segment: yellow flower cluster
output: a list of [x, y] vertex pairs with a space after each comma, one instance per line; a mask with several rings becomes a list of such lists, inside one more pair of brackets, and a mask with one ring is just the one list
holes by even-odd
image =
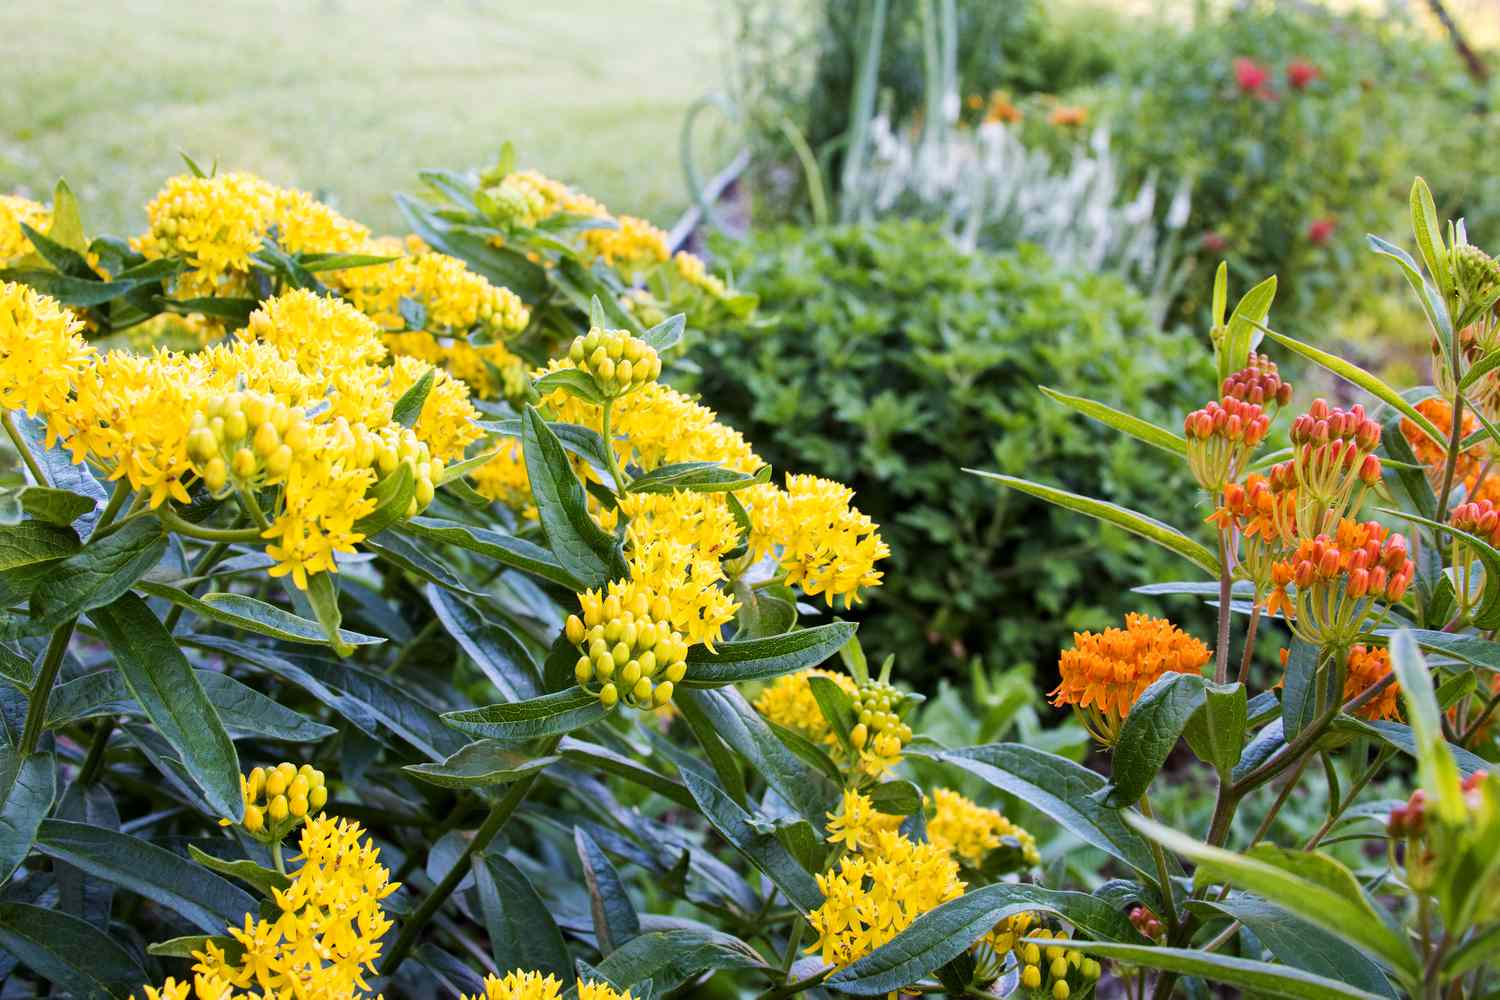
[[260, 1000], [271, 997], [295, 997], [301, 1000], [350, 1000], [370, 994], [365, 972], [372, 971], [381, 951], [381, 940], [392, 925], [380, 902], [399, 888], [379, 861], [379, 852], [355, 822], [321, 816], [306, 823], [299, 840], [302, 863], [285, 889], [272, 890], [278, 915], [272, 920], [246, 913], [244, 926], [226, 928], [242, 951], [234, 960], [210, 938], [195, 957], [193, 993], [186, 983], [169, 980], [159, 989], [145, 988], [147, 1000]]
[[661, 361], [656, 351], [647, 343], [630, 335], [627, 331], [592, 328], [587, 334], [576, 337], [569, 347], [569, 358], [577, 368], [588, 373], [606, 398], [618, 398], [659, 377], [661, 370]]
[[170, 256], [184, 259], [193, 269], [178, 278], [178, 290], [187, 296], [240, 295], [247, 291], [252, 255], [260, 250], [270, 222], [272, 187], [256, 176], [239, 172], [230, 172], [210, 177], [181, 175], [170, 178], [163, 189], [146, 205], [150, 234], [136, 241], [136, 249], [150, 257]]
[[922, 914], [964, 893], [965, 883], [958, 878], [958, 865], [944, 849], [933, 844], [917, 844], [889, 829], [875, 832], [872, 851], [843, 857], [837, 870], [816, 876], [825, 899], [808, 917], [809, 926], [818, 933], [818, 941], [808, 950], [820, 953], [823, 962], [838, 967], [846, 966], [890, 941]]
[[673, 257], [673, 262], [676, 272], [682, 279], [713, 297], [722, 299], [728, 295], [729, 291], [723, 280], [708, 272], [706, 263], [699, 257], [686, 251], [678, 251]]
[[[562, 983], [554, 976], [533, 971], [513, 970], [502, 978], [490, 975], [484, 979], [484, 994], [471, 997], [465, 996], [461, 1000], [560, 1000]], [[576, 982], [577, 1000], [633, 1000], [630, 991], [618, 992], [606, 983], [579, 978]]]
[[19, 227], [23, 223], [35, 230], [45, 233], [50, 227], [52, 218], [50, 210], [46, 206], [26, 198], [14, 195], [0, 195], [0, 266], [8, 266], [18, 259], [34, 251], [31, 241]]
[[938, 788], [933, 791], [934, 812], [927, 825], [928, 839], [953, 853], [967, 866], [978, 867], [987, 854], [1003, 845], [1007, 838], [1015, 841], [1025, 866], [1034, 866], [1041, 863], [1034, 836], [1010, 821], [999, 811], [981, 806], [956, 791], [945, 788]]
[[216, 495], [279, 487], [263, 533], [276, 576], [290, 573], [301, 588], [308, 574], [335, 570], [334, 553], [351, 551], [363, 537], [356, 523], [376, 508], [371, 489], [403, 464], [411, 470], [417, 491], [404, 514], [410, 517], [430, 502], [446, 461], [461, 457], [466, 446], [481, 435], [464, 385], [438, 372], [416, 427], [408, 430], [391, 419], [395, 403], [427, 370], [412, 358], [383, 366], [385, 350], [375, 325], [347, 304], [300, 290], [266, 301], [235, 341], [190, 354], [161, 350], [147, 356], [119, 350], [96, 355], [76, 336], [76, 326], [52, 301], [18, 286], [0, 284], [0, 395], [6, 404], [45, 414], [50, 442], [61, 438], [76, 462], [85, 461], [147, 495], [154, 510], [170, 499], [188, 503], [188, 486], [199, 480]]
[[[797, 733], [807, 739], [828, 749], [837, 761], [843, 762], [847, 755], [836, 733], [823, 715], [809, 685], [810, 677], [819, 676], [831, 679], [853, 699], [859, 695], [859, 688], [851, 678], [845, 674], [818, 669], [810, 669], [780, 676], [762, 691], [753, 705], [766, 719]], [[867, 737], [865, 745], [856, 747], [857, 758], [854, 762], [864, 774], [877, 778], [899, 763], [902, 744], [898, 735], [892, 740], [871, 739]]]
[[1017, 959], [1020, 986], [1033, 996], [1049, 997], [1053, 1000], [1067, 1000], [1079, 991], [1092, 989], [1102, 974], [1101, 964], [1076, 949], [1067, 947], [1068, 935], [1065, 931], [1052, 931], [1046, 928], [1025, 931], [1025, 936], [1051, 940], [1057, 943], [1042, 946], [1035, 943], [1019, 943], [1014, 933], [1006, 935], [1014, 942], [1010, 949]]
[[503, 343], [474, 344], [464, 340], [436, 336], [425, 331], [386, 333], [384, 340], [393, 354], [418, 360], [445, 370], [454, 378], [464, 383], [482, 400], [519, 396], [523, 392], [527, 377], [525, 363]]
[[616, 228], [593, 228], [583, 231], [585, 246], [608, 265], [618, 270], [631, 281], [637, 280], [639, 275], [670, 259], [666, 232], [644, 220], [633, 216], [622, 215], [615, 218]]
[[789, 474], [785, 491], [777, 495], [775, 508], [771, 514], [771, 542], [779, 549], [781, 563], [787, 574], [787, 585], [800, 587], [810, 596], [825, 594], [831, 606], [841, 595], [847, 607], [858, 601], [860, 588], [879, 586], [883, 574], [873, 568], [875, 562], [889, 555], [889, 547], [883, 542], [873, 521], [852, 506], [853, 491], [839, 483], [811, 475]]
[[523, 205], [525, 210], [514, 219], [519, 224], [530, 227], [560, 214], [598, 218], [608, 216], [608, 211], [602, 203], [534, 170], [528, 169], [507, 174], [496, 187], [503, 192], [507, 204]]
[[899, 830], [903, 817], [884, 813], [877, 810], [868, 796], [854, 789], [845, 789], [837, 812], [827, 814], [826, 840], [833, 845], [841, 845], [851, 852], [871, 853], [877, 850], [879, 833]]
[[[247, 774], [241, 775], [241, 788], [244, 805], [244, 819], [241, 825], [251, 835], [266, 842], [280, 841], [287, 832], [311, 814], [320, 811], [327, 802], [328, 794], [324, 773], [304, 762], [300, 767], [289, 762], [283, 762], [269, 769], [257, 767]], [[231, 820], [220, 819], [220, 826], [231, 826]]]
[[575, 678], [580, 686], [597, 695], [605, 707], [612, 707], [623, 697], [628, 704], [641, 709], [663, 707], [671, 701], [675, 684], [683, 680], [688, 642], [672, 628], [670, 603], [663, 595], [650, 596], [644, 586], [634, 579], [610, 582], [606, 594], [591, 590], [579, 595], [583, 616], [569, 615], [565, 625], [565, 635], [581, 652], [575, 666]]
[[470, 474], [474, 489], [487, 499], [500, 502], [526, 518], [535, 520], [536, 510], [524, 461], [523, 447], [518, 439], [513, 439], [508, 443], [502, 441], [495, 455]]

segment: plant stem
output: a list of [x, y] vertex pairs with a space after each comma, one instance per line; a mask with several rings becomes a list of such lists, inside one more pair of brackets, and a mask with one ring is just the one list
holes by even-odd
[[53, 631], [43, 659], [40, 672], [31, 692], [19, 750], [22, 758], [36, 751], [44, 726], [48, 702], [76, 624], [76, 618], [71, 618]]
[[1249, 669], [1253, 658], [1254, 643], [1261, 614], [1261, 605], [1257, 602], [1252, 611], [1244, 641], [1241, 661], [1237, 676], [1237, 682], [1242, 684], [1247, 682]]
[[396, 673], [410, 657], [415, 649], [429, 638], [437, 631], [441, 624], [437, 618], [432, 618], [405, 644], [390, 665], [384, 672], [388, 676]]
[[268, 528], [269, 524], [256, 499], [252, 490], [240, 488], [235, 492], [244, 510], [250, 516], [256, 527], [261, 532]]
[[272, 841], [270, 847], [270, 851], [274, 866], [280, 874], [286, 875], [286, 869], [282, 851], [282, 845], [281, 840], [277, 839]]
[[254, 542], [260, 538], [260, 531], [255, 528], [242, 528], [226, 529], [208, 528], [188, 522], [175, 513], [168, 504], [163, 504], [154, 512], [162, 524], [170, 530], [181, 535], [207, 541], [229, 543]]
[[[1440, 523], [1445, 523], [1450, 493], [1454, 478], [1457, 459], [1461, 449], [1463, 430], [1462, 420], [1464, 397], [1462, 393], [1456, 391], [1452, 405], [1452, 426], [1440, 491], [1437, 498], [1438, 506], [1434, 520]], [[1435, 544], [1440, 544], [1440, 539], [1435, 539]]]
[[25, 466], [37, 485], [46, 486], [51, 485], [39, 465], [22, 438], [15, 424], [12, 413], [7, 410], [0, 414], [0, 421], [12, 442]]
[[1457, 743], [1461, 746], [1467, 747], [1469, 743], [1495, 711], [1500, 704], [1500, 692], [1496, 692], [1487, 702], [1484, 709], [1476, 719], [1466, 727]]
[[87, 754], [79, 769], [76, 780], [79, 785], [85, 786], [94, 782], [102, 769], [106, 750], [116, 723], [114, 716], [105, 716], [98, 724]]
[[1217, 642], [1215, 672], [1215, 683], [1223, 684], [1227, 681], [1231, 619], [1232, 576], [1228, 561], [1227, 531], [1220, 530], [1218, 541], [1220, 568]]
[[[1168, 921], [1169, 931], [1175, 933], [1179, 926], [1179, 922], [1170, 875], [1164, 852], [1160, 844], [1153, 839], [1147, 838], [1154, 858], [1162, 898]], [[1144, 817], [1155, 820], [1149, 801], [1148, 795], [1143, 795], [1139, 802], [1139, 809]]]
[[1376, 759], [1353, 783], [1319, 829], [1309, 839], [1303, 846], [1304, 851], [1313, 850], [1353, 802], [1355, 798], [1394, 753], [1390, 750], [1381, 750]]
[[615, 399], [611, 398], [605, 401], [601, 409], [601, 435], [609, 472], [613, 481], [613, 488], [616, 494], [623, 495], [628, 482], [619, 467], [617, 455], [613, 446], [611, 423]]
[[[537, 780], [538, 774], [534, 772], [509, 785], [509, 790], [492, 808], [461, 855], [405, 923], [391, 951], [380, 966], [380, 976], [387, 977], [393, 975], [413, 948], [422, 929], [447, 900], [469, 870], [473, 856], [485, 850], [525, 798]], [[550, 737], [540, 752], [544, 755], [555, 749], [561, 737]]]
[[129, 494], [130, 488], [127, 480], [121, 479], [116, 484], [104, 509], [96, 521], [90, 533], [88, 541], [92, 541], [101, 536], [101, 530], [111, 524], [124, 504], [125, 497]]

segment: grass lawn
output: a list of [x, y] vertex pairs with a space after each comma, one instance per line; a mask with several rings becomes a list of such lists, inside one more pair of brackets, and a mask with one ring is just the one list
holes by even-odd
[[90, 231], [135, 232], [143, 227], [143, 206], [167, 175], [183, 170], [179, 149], [203, 163], [250, 170], [276, 182], [324, 193], [344, 211], [382, 232], [403, 227], [390, 192], [414, 187], [416, 169], [487, 164], [505, 139], [515, 143], [520, 162], [576, 183], [619, 212], [640, 214], [666, 225], [689, 203], [677, 149], [684, 111], [695, 98], [721, 85], [717, 62], [722, 36], [713, 0], [574, 0], [545, 4], [508, 0], [264, 0], [235, 4], [189, 0], [6, 0], [0, 4], [0, 56], [11, 82], [0, 91], [0, 193], [16, 189], [45, 199], [57, 176], [65, 176], [81, 197]]

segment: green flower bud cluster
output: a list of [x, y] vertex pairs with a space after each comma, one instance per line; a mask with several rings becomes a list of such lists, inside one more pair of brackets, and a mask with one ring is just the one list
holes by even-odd
[[622, 701], [638, 709], [661, 708], [671, 701], [676, 685], [685, 676], [688, 642], [671, 627], [666, 599], [659, 597], [653, 602], [640, 593], [622, 602], [619, 595], [603, 597], [593, 593], [580, 595], [584, 616], [569, 615], [564, 632], [581, 654], [575, 665], [575, 679], [581, 687], [595, 694], [607, 708]]
[[[324, 773], [306, 763], [299, 766], [286, 761], [269, 768], [257, 767], [240, 778], [244, 805], [244, 818], [240, 825], [251, 836], [264, 843], [279, 842], [308, 816], [322, 809], [329, 798]], [[232, 825], [228, 819], [219, 821], [225, 826]]]
[[1049, 945], [1039, 945], [1033, 942], [1018, 942], [1013, 949], [1020, 970], [1019, 981], [1025, 996], [1039, 1000], [1079, 1000], [1090, 995], [1102, 974], [1102, 967], [1098, 961], [1084, 955], [1081, 951], [1067, 947], [1068, 936], [1066, 931], [1053, 932], [1043, 928], [1028, 933], [1028, 937], [1050, 939], [1057, 943]]
[[569, 357], [578, 368], [589, 373], [604, 396], [611, 398], [623, 396], [660, 376], [661, 360], [653, 347], [625, 331], [593, 328], [585, 335], [575, 338], [569, 349]]
[[272, 395], [248, 391], [241, 391], [208, 398], [193, 415], [187, 441], [187, 453], [208, 489], [215, 494], [222, 493], [231, 480], [252, 487], [267, 479], [278, 481], [285, 478], [298, 451], [307, 446], [311, 425], [300, 408], [287, 406]]
[[1452, 256], [1454, 283], [1461, 301], [1467, 306], [1482, 308], [1492, 304], [1500, 291], [1500, 263], [1475, 246], [1465, 244], [1453, 248]]
[[912, 739], [912, 729], [900, 718], [903, 696], [894, 686], [880, 681], [870, 680], [858, 686], [852, 698], [856, 721], [851, 731], [850, 738], [856, 749], [863, 751], [869, 745], [879, 756], [890, 757], [898, 755], [902, 747]]

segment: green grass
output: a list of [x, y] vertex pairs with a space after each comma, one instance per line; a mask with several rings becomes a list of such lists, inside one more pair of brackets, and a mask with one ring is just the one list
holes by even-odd
[[0, 90], [0, 192], [16, 190], [44, 199], [59, 175], [79, 192], [90, 231], [135, 232], [144, 227], [143, 206], [168, 175], [184, 170], [177, 151], [326, 195], [345, 212], [383, 232], [403, 229], [391, 192], [414, 189], [418, 168], [487, 165], [506, 139], [515, 143], [519, 161], [579, 185], [615, 210], [669, 223], [689, 202], [677, 151], [679, 130], [688, 104], [721, 83], [717, 65], [722, 40], [712, 0], [573, 0], [544, 4], [505, 0], [264, 0], [206, 5], [199, 0], [8, 0], [0, 5], [0, 60], [7, 68], [7, 86]]

